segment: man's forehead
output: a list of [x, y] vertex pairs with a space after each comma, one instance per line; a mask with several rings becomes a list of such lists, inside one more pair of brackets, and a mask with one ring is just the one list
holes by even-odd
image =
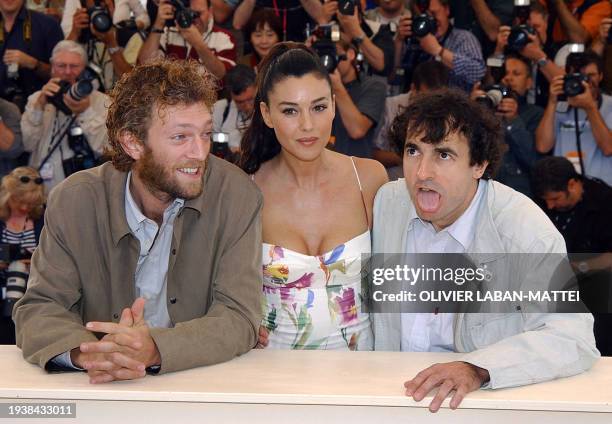
[[468, 147], [468, 142], [466, 137], [461, 133], [457, 131], [451, 132], [446, 135], [439, 143], [432, 143], [429, 139], [429, 134], [423, 131], [419, 132], [412, 132], [408, 129], [406, 142], [409, 142], [421, 145], [427, 145], [431, 146], [431, 148], [455, 146], [463, 146]]
[[191, 104], [161, 105], [157, 104], [153, 105], [153, 116], [159, 120], [160, 118], [162, 125], [187, 123], [187, 121], [193, 121], [193, 116], [198, 117], [198, 124], [204, 123], [208, 123], [212, 121], [211, 112], [210, 108], [203, 102]]

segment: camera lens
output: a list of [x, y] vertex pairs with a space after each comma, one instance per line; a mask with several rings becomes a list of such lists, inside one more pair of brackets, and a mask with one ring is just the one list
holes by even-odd
[[95, 9], [91, 14], [90, 20], [92, 25], [96, 31], [103, 33], [107, 32], [111, 29], [112, 25], [112, 20], [108, 12], [104, 9]]
[[81, 100], [91, 94], [94, 88], [91, 80], [79, 80], [74, 84], [72, 85], [69, 91], [69, 95], [75, 100], [77, 101]]
[[566, 75], [564, 79], [563, 88], [564, 94], [568, 97], [573, 97], [585, 92], [582, 82], [584, 81], [584, 77], [580, 74], [572, 74], [570, 75]]

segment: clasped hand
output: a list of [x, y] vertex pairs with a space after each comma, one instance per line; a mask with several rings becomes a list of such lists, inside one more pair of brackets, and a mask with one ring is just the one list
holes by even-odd
[[131, 307], [123, 310], [119, 323], [105, 322], [90, 322], [85, 325], [90, 332], [107, 333], [100, 341], [81, 343], [80, 347], [72, 350], [71, 359], [75, 365], [87, 370], [91, 384], [103, 383], [115, 380], [127, 380], [145, 377], [147, 367], [155, 365], [161, 365], [161, 357], [156, 345], [150, 334], [150, 330], [144, 319], [144, 298], [138, 298]]

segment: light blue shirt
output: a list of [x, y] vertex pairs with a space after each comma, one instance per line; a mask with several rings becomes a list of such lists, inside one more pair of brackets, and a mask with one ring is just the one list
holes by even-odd
[[[184, 199], [175, 199], [171, 205], [164, 211], [161, 227], [154, 221], [144, 215], [135, 202], [130, 190], [130, 185], [132, 174], [130, 170], [127, 178], [125, 192], [125, 212], [128, 225], [132, 233], [138, 240], [140, 244], [140, 251], [135, 274], [136, 296], [145, 298], [144, 318], [149, 327], [168, 328], [173, 326], [169, 314], [167, 306], [167, 275], [173, 232], [173, 224], [184, 204]], [[67, 368], [79, 369], [72, 364], [69, 350], [51, 359], [55, 364]]]
[[[600, 179], [612, 186], [612, 156], [605, 156], [595, 141], [591, 126], [583, 109], [578, 109], [578, 127], [580, 131], [581, 149], [585, 171], [585, 175], [595, 177]], [[556, 132], [555, 139], [554, 155], [567, 157], [574, 165], [578, 173], [580, 173], [580, 168], [576, 140], [574, 112], [571, 107], [567, 112], [563, 113], [557, 112], [555, 118], [555, 128]], [[602, 94], [602, 103], [599, 111], [608, 128], [612, 128], [612, 97]]]
[[156, 222], [148, 218], [140, 211], [133, 198], [129, 188], [132, 175], [130, 171], [126, 183], [125, 209], [127, 221], [131, 231], [140, 243], [140, 251], [135, 274], [136, 296], [145, 298], [144, 318], [149, 327], [166, 328], [173, 327], [167, 308], [167, 275], [173, 232], [174, 221], [184, 204], [184, 199], [175, 199], [171, 205], [164, 211], [162, 225], [158, 226]]
[[[465, 253], [473, 241], [475, 234], [477, 213], [483, 201], [483, 185], [479, 182], [477, 190], [470, 204], [464, 213], [452, 224], [438, 233], [431, 223], [415, 218], [412, 223], [414, 231], [409, 231], [405, 248], [407, 253]], [[404, 313], [401, 317], [401, 351], [420, 352], [432, 352], [436, 351], [449, 352], [454, 352], [454, 331], [453, 327], [455, 314], [451, 313]]]

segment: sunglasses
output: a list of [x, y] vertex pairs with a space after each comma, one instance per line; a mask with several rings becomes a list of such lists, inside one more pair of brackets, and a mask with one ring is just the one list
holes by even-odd
[[43, 179], [40, 177], [32, 178], [28, 176], [22, 176], [18, 178], [22, 183], [26, 184], [30, 182], [31, 181], [33, 181], [35, 184], [40, 185], [43, 183]]

